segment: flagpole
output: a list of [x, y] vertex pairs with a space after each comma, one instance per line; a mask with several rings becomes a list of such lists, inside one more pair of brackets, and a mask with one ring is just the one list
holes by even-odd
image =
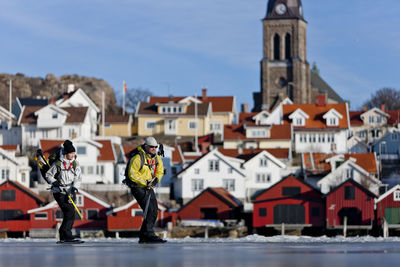
[[9, 93], [9, 105], [10, 119], [10, 123], [9, 128], [13, 127], [12, 126], [12, 116], [11, 118], [12, 110], [12, 81], [10, 78]]
[[195, 137], [195, 148], [196, 150], [194, 151], [198, 152], [198, 116], [197, 112], [198, 114], [197, 107], [197, 94], [195, 94], [195, 120], [196, 124]]
[[122, 107], [122, 112], [124, 116], [125, 114], [125, 96], [127, 88], [126, 87], [126, 82], [124, 79], [123, 84], [123, 92]]
[[102, 94], [102, 135], [104, 138], [105, 134], [105, 94], [103, 89]]

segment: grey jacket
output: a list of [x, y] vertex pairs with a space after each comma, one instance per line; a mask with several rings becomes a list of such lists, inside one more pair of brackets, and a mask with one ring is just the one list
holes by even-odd
[[[52, 183], [58, 180], [61, 185], [60, 188], [62, 192], [66, 189], [67, 190], [72, 187], [79, 188], [81, 183], [82, 176], [81, 169], [77, 161], [76, 162], [76, 166], [74, 171], [73, 164], [73, 160], [70, 161], [64, 158], [61, 159], [60, 169], [61, 169], [59, 178], [57, 180], [55, 176], [57, 172], [57, 166], [54, 162], [48, 171], [47, 170], [46, 177], [47, 181]], [[52, 187], [51, 191], [54, 193], [58, 193], [60, 191], [56, 188]]]

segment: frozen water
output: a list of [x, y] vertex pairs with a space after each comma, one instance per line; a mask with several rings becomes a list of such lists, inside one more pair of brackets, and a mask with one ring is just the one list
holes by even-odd
[[70, 245], [57, 245], [55, 239], [0, 239], [0, 266], [55, 266], [59, 267], [86, 266], [189, 266], [297, 266], [382, 266], [388, 264], [396, 266], [400, 255], [400, 238], [395, 237], [391, 238], [357, 237], [346, 238], [342, 237], [331, 238], [327, 237], [285, 236], [266, 237], [255, 235], [236, 239], [224, 238], [210, 239], [196, 238], [168, 239], [168, 243], [162, 244], [138, 244], [138, 238], [124, 239], [114, 239], [110, 238], [96, 239], [86, 239], [84, 244]]

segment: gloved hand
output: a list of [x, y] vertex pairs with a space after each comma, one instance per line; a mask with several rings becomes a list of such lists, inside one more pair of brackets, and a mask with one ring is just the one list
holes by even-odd
[[54, 181], [52, 184], [51, 189], [52, 193], [60, 193], [61, 191], [60, 186], [62, 185], [58, 182], [60, 181]]
[[153, 179], [149, 180], [146, 181], [147, 187], [148, 188], [154, 188], [157, 184], [159, 182], [157, 177], [153, 177]]
[[76, 197], [76, 192], [78, 192], [78, 189], [73, 186], [71, 186], [67, 189], [67, 193], [71, 196], [71, 198], [75, 203]]

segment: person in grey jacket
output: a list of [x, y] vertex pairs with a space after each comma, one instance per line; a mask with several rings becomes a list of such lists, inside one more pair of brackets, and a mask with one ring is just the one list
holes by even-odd
[[60, 243], [78, 243], [83, 242], [78, 239], [75, 239], [71, 232], [75, 218], [75, 209], [73, 205], [69, 200], [68, 195], [75, 201], [76, 195], [81, 182], [81, 169], [76, 159], [75, 148], [70, 140], [66, 140], [63, 145], [62, 154], [52, 165], [46, 174], [46, 179], [52, 186], [51, 191], [63, 214], [63, 220], [59, 230]]

